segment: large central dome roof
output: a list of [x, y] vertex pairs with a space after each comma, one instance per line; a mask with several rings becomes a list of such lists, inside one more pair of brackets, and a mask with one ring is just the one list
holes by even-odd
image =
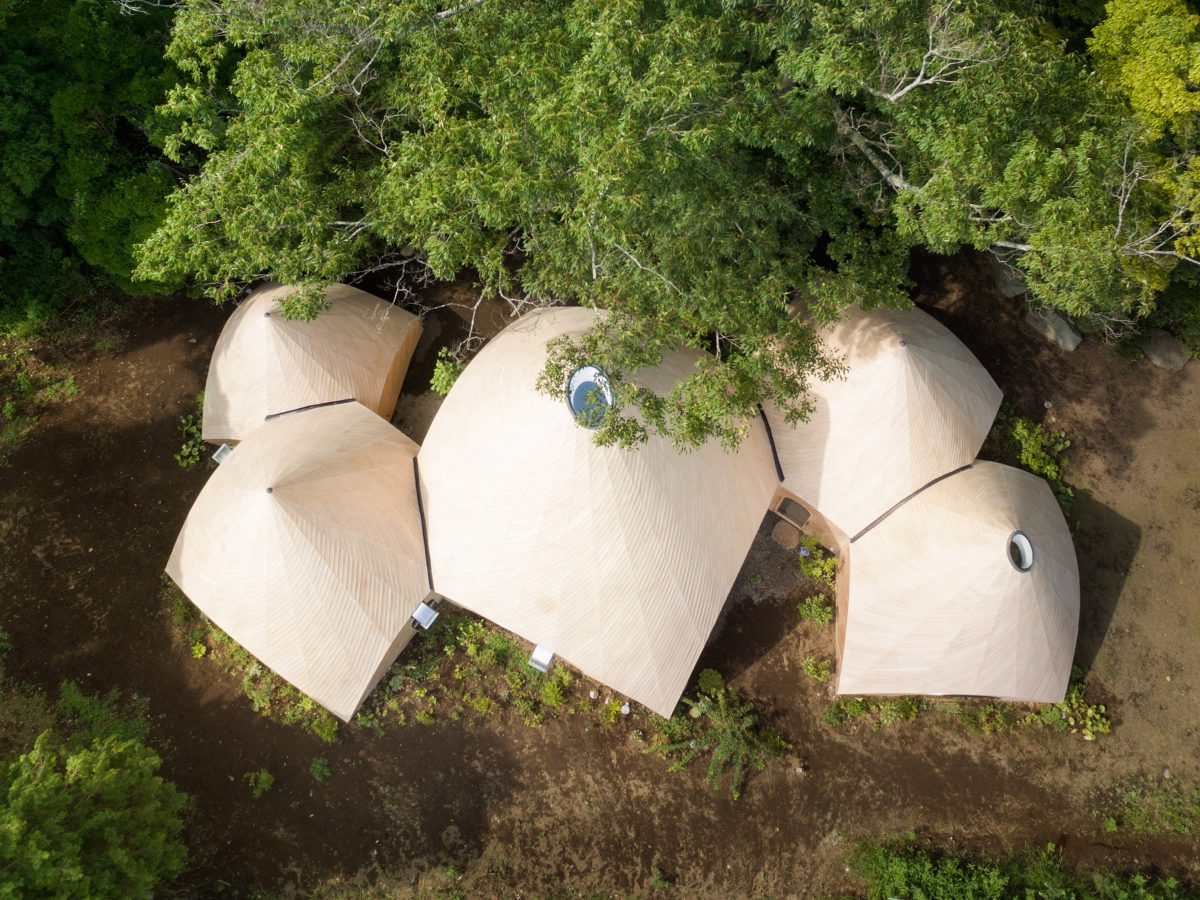
[[[658, 436], [634, 450], [595, 446], [593, 431], [575, 417], [565, 383], [562, 396], [545, 396], [534, 389], [550, 339], [587, 332], [600, 314], [590, 309], [538, 310], [507, 327], [467, 366], [439, 410], [420, 452], [419, 461], [435, 589], [445, 597], [554, 652], [588, 674], [662, 714], [670, 716], [704, 646], [764, 516], [778, 482], [765, 429], [756, 419], [737, 453], [726, 453], [716, 441], [684, 454]], [[696, 368], [699, 352], [669, 353], [660, 366], [635, 374], [637, 383], [663, 393]], [[592, 404], [607, 402], [602, 374], [587, 373]]]

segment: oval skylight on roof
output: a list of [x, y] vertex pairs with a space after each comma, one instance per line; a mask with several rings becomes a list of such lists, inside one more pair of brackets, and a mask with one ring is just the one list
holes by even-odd
[[1025, 572], [1030, 570], [1034, 561], [1034, 551], [1031, 543], [1028, 538], [1023, 532], [1017, 531], [1010, 536], [1008, 549], [1010, 561], [1020, 571]]
[[593, 365], [585, 365], [575, 370], [568, 380], [566, 401], [578, 423], [590, 429], [597, 429], [603, 421], [608, 408], [613, 402], [613, 394], [607, 377], [601, 369]]

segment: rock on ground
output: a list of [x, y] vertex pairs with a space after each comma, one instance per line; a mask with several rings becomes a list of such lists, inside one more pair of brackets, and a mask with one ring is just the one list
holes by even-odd
[[1144, 351], [1147, 359], [1156, 366], [1173, 371], [1177, 371], [1183, 368], [1191, 358], [1190, 353], [1177, 339], [1162, 329], [1156, 329], [1151, 332], [1151, 337]]
[[777, 544], [785, 549], [790, 550], [796, 549], [800, 545], [801, 533], [799, 528], [789, 522], [780, 519], [774, 526], [772, 530], [772, 537]]
[[1040, 310], [1030, 309], [1026, 317], [1026, 322], [1036, 331], [1048, 340], [1052, 341], [1068, 352], [1075, 350], [1082, 340], [1082, 336], [1068, 320], [1060, 314], [1052, 310]]

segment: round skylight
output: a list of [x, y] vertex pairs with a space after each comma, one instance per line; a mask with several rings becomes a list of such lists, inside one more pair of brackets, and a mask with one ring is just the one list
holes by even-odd
[[1029, 539], [1023, 532], [1017, 531], [1010, 536], [1008, 549], [1010, 561], [1020, 571], [1024, 572], [1030, 570], [1034, 561], [1034, 549]]
[[586, 428], [595, 429], [603, 422], [607, 409], [613, 403], [613, 394], [607, 378], [603, 371], [594, 365], [585, 365], [575, 370], [568, 380], [566, 401], [577, 421]]

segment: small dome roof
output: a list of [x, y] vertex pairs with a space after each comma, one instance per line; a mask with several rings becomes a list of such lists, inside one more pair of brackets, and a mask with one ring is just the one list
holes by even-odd
[[252, 292], [228, 319], [215, 346], [206, 383], [201, 435], [206, 442], [240, 442], [269, 416], [321, 403], [353, 399], [385, 419], [391, 416], [422, 328], [416, 316], [348, 285], [332, 285], [324, 290], [330, 307], [308, 322], [284, 319], [278, 303], [299, 288], [269, 283]]
[[815, 407], [809, 419], [790, 427], [774, 404], [764, 404], [785, 478], [783, 487], [813, 507], [851, 539], [898, 502], [935, 479], [972, 462], [978, 452], [999, 408], [1001, 392], [983, 366], [949, 330], [921, 310], [876, 309], [866, 312], [851, 306], [842, 320], [820, 332], [829, 353], [843, 358], [847, 368], [845, 379], [809, 382]]
[[992, 696], [1021, 701], [1060, 702], [1068, 686], [1077, 634], [1079, 610], [1079, 577], [1075, 550], [1065, 518], [1047, 482], [1033, 474], [991, 462], [977, 462], [971, 467], [937, 482], [904, 503], [850, 546], [848, 611], [837, 691], [843, 694], [908, 694]]
[[351, 402], [279, 416], [256, 429], [214, 472], [190, 510], [167, 566], [167, 572], [198, 608], [264, 664], [345, 721], [349, 719], [404, 644], [410, 616], [429, 591], [414, 469], [417, 444], [361, 405]]

